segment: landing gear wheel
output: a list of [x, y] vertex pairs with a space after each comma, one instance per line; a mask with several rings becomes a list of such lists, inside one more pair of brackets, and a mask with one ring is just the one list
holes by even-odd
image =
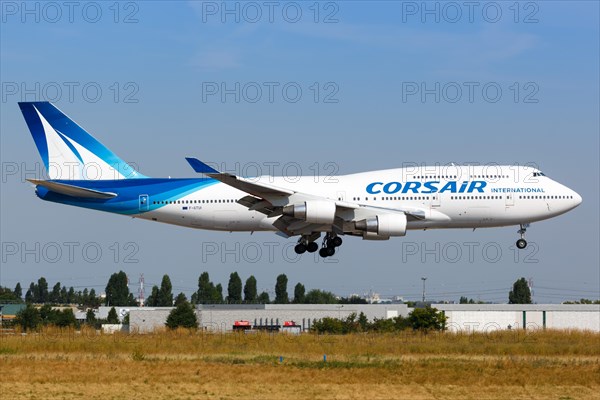
[[300, 243], [296, 245], [294, 249], [297, 254], [302, 254], [307, 251], [307, 246], [301, 243]]
[[342, 245], [343, 241], [341, 237], [337, 236], [331, 240], [333, 247], [338, 247]]
[[328, 248], [322, 248], [319, 250], [319, 254], [322, 258], [326, 258], [328, 255]]
[[517, 233], [519, 233], [520, 237], [520, 238], [516, 243], [517, 248], [522, 249], [526, 248], [527, 246], [527, 242], [525, 239], [525, 235], [526, 231], [529, 226], [529, 224], [520, 224], [520, 228]]
[[324, 250], [326, 250], [327, 256], [333, 256], [335, 253], [335, 248], [333, 247], [328, 247]]
[[306, 248], [309, 253], [313, 253], [317, 251], [318, 249], [318, 244], [315, 242], [309, 242], [306, 247]]

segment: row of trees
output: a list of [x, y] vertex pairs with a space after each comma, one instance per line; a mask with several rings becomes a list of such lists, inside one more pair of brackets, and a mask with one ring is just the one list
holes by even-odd
[[311, 330], [316, 333], [345, 334], [361, 332], [397, 332], [409, 329], [425, 332], [445, 330], [447, 318], [443, 313], [434, 308], [428, 307], [424, 308], [416, 308], [406, 317], [399, 316], [387, 319], [385, 318], [369, 321], [364, 313], [361, 312], [358, 316], [354, 313], [350, 314], [347, 318], [324, 318], [313, 323]]
[[[38, 308], [31, 304], [27, 304], [26, 308], [20, 311], [17, 315], [14, 322], [15, 326], [20, 326], [23, 331], [30, 331], [35, 330], [42, 326], [73, 327], [79, 328], [81, 324], [77, 320], [73, 312], [72, 308], [68, 308], [60, 309], [54, 308], [49, 304], [44, 304], [42, 307]], [[99, 329], [101, 324], [116, 324], [120, 323], [116, 310], [113, 306], [109, 311], [106, 319], [98, 319], [92, 309], [88, 309], [84, 323], [89, 326]], [[128, 315], [125, 322], [124, 323], [128, 324]]]
[[[198, 279], [198, 289], [191, 295], [191, 304], [286, 304], [290, 303], [301, 304], [363, 303], [367, 301], [356, 296], [348, 298], [338, 298], [331, 292], [315, 289], [307, 291], [303, 283], [297, 283], [294, 288], [293, 296], [290, 300], [288, 292], [288, 278], [284, 273], [277, 276], [275, 286], [275, 297], [272, 302], [268, 291], [257, 292], [257, 279], [252, 275], [243, 284], [241, 278], [237, 272], [231, 272], [226, 293], [220, 283], [216, 284], [211, 281], [208, 272], [203, 272]], [[74, 287], [67, 288], [58, 281], [50, 291], [47, 280], [42, 276], [36, 283], [32, 281], [25, 295], [25, 303], [48, 304], [77, 304], [85, 308], [96, 308], [103, 304], [109, 306], [137, 306], [138, 303], [129, 289], [127, 276], [123, 270], [111, 275], [105, 289], [105, 298], [99, 297], [94, 289], [79, 291], [75, 291]], [[173, 296], [173, 287], [169, 276], [165, 274], [162, 279], [160, 286], [154, 285], [151, 290], [151, 294], [146, 298], [145, 305], [156, 307], [171, 307], [186, 299], [183, 293]], [[0, 301], [11, 302], [22, 302], [22, 290], [19, 282], [14, 290], [0, 287]]]
[[[265, 304], [272, 303], [268, 292], [263, 291], [259, 294], [257, 288], [257, 279], [252, 275], [247, 278], [243, 285], [242, 280], [237, 272], [231, 273], [227, 287], [227, 293], [224, 297], [222, 284], [214, 284], [210, 279], [208, 272], [203, 272], [200, 276], [198, 282], [198, 290], [192, 294], [191, 301], [192, 304], [218, 304], [222, 303], [233, 304]], [[277, 275], [275, 286], [275, 297], [272, 302], [274, 304], [324, 304], [347, 303], [362, 303], [366, 304], [366, 300], [362, 299], [357, 296], [346, 298], [338, 298], [331, 292], [314, 289], [306, 292], [305, 286], [301, 283], [297, 283], [294, 288], [293, 298], [291, 300], [288, 293], [288, 277], [284, 274]]]
[[[288, 278], [284, 273], [277, 276], [274, 289], [275, 297], [272, 302], [267, 291], [258, 292], [256, 278], [252, 275], [243, 283], [237, 271], [230, 274], [226, 294], [222, 285], [213, 283], [210, 279], [208, 272], [203, 272], [198, 279], [198, 289], [191, 295], [191, 304], [266, 304], [270, 303], [279, 304], [304, 304], [367, 303], [364, 299], [357, 296], [346, 298], [339, 298], [330, 292], [316, 289], [307, 291], [302, 283], [296, 283], [291, 299], [288, 293]], [[58, 282], [49, 291], [49, 284], [44, 277], [39, 278], [36, 284], [32, 281], [25, 295], [25, 303], [48, 304], [77, 304], [84, 308], [96, 308], [102, 304], [109, 306], [137, 306], [138, 302], [129, 290], [127, 276], [123, 270], [111, 275], [105, 289], [105, 298], [99, 297], [93, 288], [76, 291], [73, 287], [68, 288]], [[170, 277], [164, 274], [160, 286], [154, 285], [144, 305], [159, 307], [170, 307], [178, 304], [187, 299], [183, 292], [174, 297]], [[532, 296], [526, 278], [519, 278], [508, 295], [510, 304], [532, 304]], [[22, 286], [18, 282], [14, 289], [0, 287], [0, 302], [22, 302], [23, 293]], [[461, 295], [459, 302], [463, 304], [482, 303]], [[578, 303], [589, 304], [600, 301], [581, 299]]]

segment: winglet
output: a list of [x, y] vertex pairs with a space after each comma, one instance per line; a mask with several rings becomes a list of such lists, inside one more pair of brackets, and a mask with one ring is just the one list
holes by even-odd
[[219, 171], [218, 171], [206, 164], [195, 158], [187, 157], [186, 158], [186, 159], [195, 172], [199, 173], [212, 174], [219, 174]]

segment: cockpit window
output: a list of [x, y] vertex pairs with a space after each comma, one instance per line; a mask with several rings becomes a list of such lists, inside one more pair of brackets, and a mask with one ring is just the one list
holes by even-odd
[[539, 171], [540, 172], [534, 172], [533, 175], [534, 177], [545, 176], [546, 176], [543, 172]]

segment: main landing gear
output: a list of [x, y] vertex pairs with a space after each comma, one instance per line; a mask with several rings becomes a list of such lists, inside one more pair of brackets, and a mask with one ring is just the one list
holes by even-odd
[[[324, 258], [327, 257], [335, 255], [335, 248], [341, 246], [343, 242], [342, 238], [336, 235], [331, 233], [327, 233], [323, 240], [322, 247], [319, 251], [319, 255]], [[306, 252], [313, 253], [318, 250], [318, 244], [313, 240], [317, 238], [312, 238], [309, 236], [302, 236], [298, 241], [298, 243], [294, 249], [297, 254], [302, 254]]]
[[525, 237], [526, 229], [529, 225], [530, 224], [520, 224], [520, 228], [518, 231], [519, 235], [520, 233], [520, 238], [516, 243], [517, 248], [521, 249], [525, 249], [527, 246], [527, 242], [524, 237]]
[[327, 233], [324, 237], [322, 247], [319, 251], [319, 255], [323, 258], [333, 256], [335, 253], [335, 248], [341, 246], [343, 242], [342, 238], [338, 236], [331, 233]]
[[309, 253], [313, 253], [317, 251], [318, 249], [318, 244], [315, 242], [310, 240], [308, 237], [302, 236], [299, 240], [297, 245], [296, 245], [294, 249], [297, 254], [302, 254], [308, 251]]

